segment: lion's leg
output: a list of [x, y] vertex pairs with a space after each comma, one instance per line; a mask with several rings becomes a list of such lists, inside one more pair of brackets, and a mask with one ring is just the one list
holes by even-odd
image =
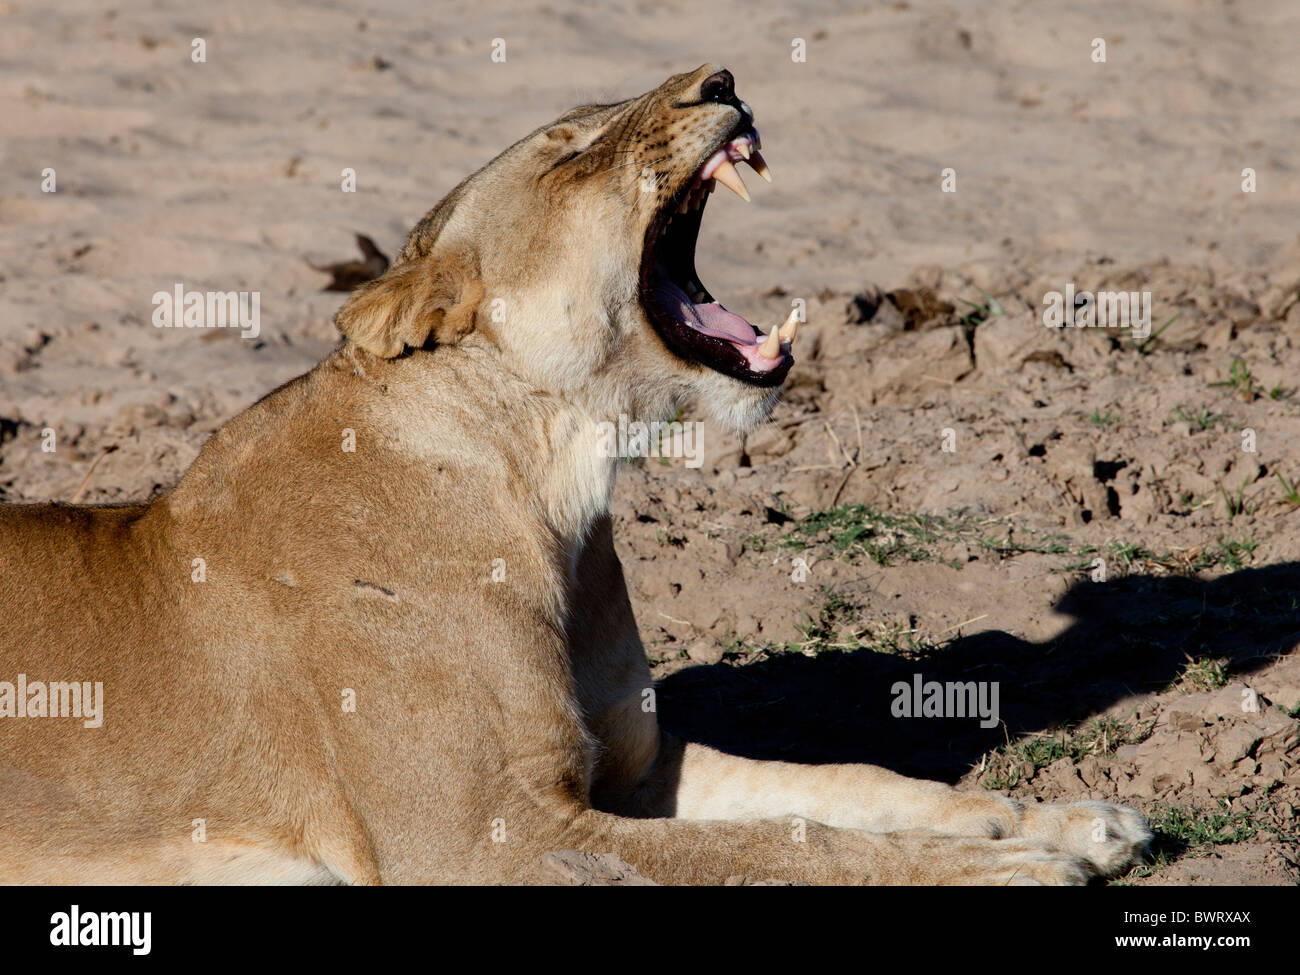
[[630, 802], [649, 813], [693, 820], [741, 820], [799, 816], [837, 827], [883, 833], [918, 829], [949, 835], [993, 838], [1024, 837], [1045, 841], [1054, 848], [1086, 860], [1097, 873], [1112, 875], [1133, 861], [1151, 837], [1144, 820], [1133, 810], [1107, 803], [1025, 805], [994, 793], [957, 790], [943, 783], [913, 779], [870, 765], [810, 765], [757, 761], [728, 755], [698, 744], [673, 742], [665, 737], [660, 762]]
[[614, 852], [650, 878], [662, 883], [687, 884], [721, 883], [734, 876], [826, 884], [941, 884], [945, 885], [1078, 884], [1086, 881], [1089, 871], [1079, 859], [1049, 850], [1046, 845], [1032, 839], [995, 840], [927, 834], [879, 834], [833, 828], [807, 821], [698, 822], [679, 819], [630, 819], [590, 810], [577, 816], [564, 838], [565, 846], [592, 852]]
[[[577, 584], [571, 600], [577, 611], [567, 639], [586, 726], [601, 745], [592, 778], [591, 797], [596, 808], [630, 817], [675, 817], [681, 820], [741, 821], [796, 817], [836, 827], [880, 833], [911, 829], [986, 839], [1017, 836], [1041, 839], [1075, 855], [1086, 857], [1093, 869], [1107, 874], [1127, 863], [1149, 834], [1137, 813], [1109, 805], [1041, 806], [1026, 810], [1011, 800], [988, 793], [960, 792], [942, 784], [909, 779], [869, 765], [806, 766], [741, 759], [660, 735], [649, 674], [612, 539], [608, 518], [597, 524], [577, 566]], [[1093, 834], [1105, 837], [1101, 843], [1091, 843]]]

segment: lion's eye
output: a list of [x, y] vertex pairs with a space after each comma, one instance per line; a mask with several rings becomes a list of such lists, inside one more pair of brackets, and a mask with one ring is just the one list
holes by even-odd
[[584, 151], [580, 149], [572, 149], [564, 151], [546, 171], [548, 173], [553, 172], [562, 166], [578, 157]]

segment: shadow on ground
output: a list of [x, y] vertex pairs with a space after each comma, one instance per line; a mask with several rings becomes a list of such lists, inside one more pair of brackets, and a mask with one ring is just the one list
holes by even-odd
[[[1193, 578], [1132, 576], [1102, 583], [1082, 582], [1067, 592], [1057, 608], [1077, 620], [1057, 638], [1039, 645], [996, 630], [957, 640], [931, 655], [913, 658], [869, 651], [827, 652], [815, 657], [787, 653], [749, 666], [718, 665], [681, 670], [661, 682], [657, 699], [662, 726], [682, 737], [746, 757], [804, 762], [870, 762], [910, 775], [955, 782], [985, 753], [1019, 734], [1088, 718], [1130, 695], [1157, 692], [1179, 676], [1189, 657], [1226, 657], [1230, 674], [1249, 674], [1300, 642], [1300, 562], [1244, 569], [1208, 582]], [[926, 681], [998, 681], [1001, 726], [982, 729], [977, 718], [896, 718], [891, 715], [892, 685], [920, 673]]]

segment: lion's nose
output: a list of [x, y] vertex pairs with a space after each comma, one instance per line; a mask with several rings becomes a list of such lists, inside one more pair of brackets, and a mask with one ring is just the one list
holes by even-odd
[[699, 97], [701, 101], [725, 104], [737, 109], [751, 125], [753, 121], [753, 112], [746, 103], [738, 99], [735, 92], [733, 75], [728, 70], [724, 69], [706, 77], [700, 84]]
[[734, 86], [734, 78], [730, 72], [724, 69], [709, 76], [701, 82], [700, 91], [700, 100], [705, 101], [710, 101], [733, 105], [737, 102]]

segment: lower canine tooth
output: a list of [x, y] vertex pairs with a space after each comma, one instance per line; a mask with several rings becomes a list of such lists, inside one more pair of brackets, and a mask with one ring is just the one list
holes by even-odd
[[724, 160], [716, 169], [713, 174], [713, 178], [733, 191], [746, 202], [750, 202], [750, 196], [734, 165], [728, 160]]
[[757, 351], [758, 355], [767, 359], [775, 359], [779, 357], [780, 353], [780, 339], [777, 328], [773, 328], [765, 340], [759, 347]]

